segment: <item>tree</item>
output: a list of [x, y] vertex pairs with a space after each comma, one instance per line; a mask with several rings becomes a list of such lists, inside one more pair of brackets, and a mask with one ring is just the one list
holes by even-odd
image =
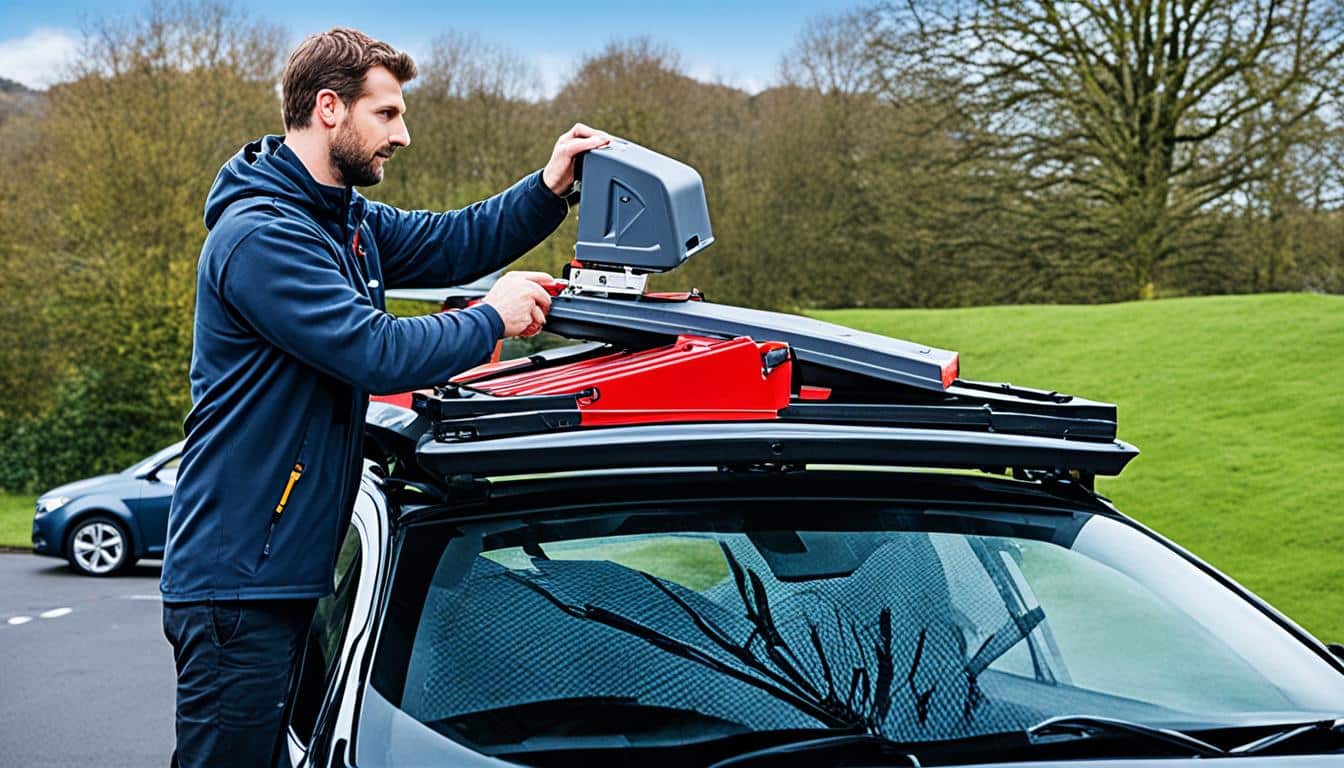
[[1195, 221], [1264, 176], [1273, 141], [1232, 142], [1229, 137], [1245, 118], [1272, 103], [1285, 107], [1276, 124], [1287, 128], [1338, 107], [1333, 76], [1344, 49], [1340, 4], [1326, 0], [953, 0], [931, 5], [911, 1], [884, 5], [872, 48], [887, 95], [899, 100], [906, 81], [935, 71], [949, 80], [944, 101], [979, 127], [966, 151], [1007, 160], [1025, 173], [1021, 193], [1027, 211], [1051, 212], [1063, 196], [1070, 218], [1036, 216], [1028, 230], [1123, 264], [1132, 296], [1150, 296], [1164, 266], [1201, 246], [1201, 231]]
[[527, 60], [508, 50], [472, 36], [450, 31], [434, 38], [429, 54], [420, 61], [420, 77], [409, 85], [406, 92], [411, 143], [392, 166], [385, 184], [364, 190], [365, 194], [403, 207], [441, 209], [457, 207], [497, 192], [544, 161], [558, 128], [553, 133], [537, 100], [539, 75]]
[[[17, 182], [10, 193], [22, 204], [0, 208], [0, 265], [23, 269], [0, 284], [7, 306], [17, 298], [32, 336], [18, 345], [25, 371], [30, 357], [39, 364], [30, 376], [0, 376], [0, 420], [21, 421], [37, 441], [21, 449], [0, 440], [0, 463], [29, 464], [43, 461], [60, 447], [53, 444], [61, 423], [80, 423], [90, 452], [59, 466], [68, 469], [83, 460], [85, 472], [112, 469], [180, 435], [181, 421], [190, 404], [188, 379], [196, 260], [205, 232], [201, 216], [206, 194], [220, 166], [248, 139], [279, 128], [280, 106], [275, 87], [282, 46], [281, 32], [215, 2], [154, 5], [142, 16], [90, 28], [73, 79], [46, 92], [41, 112], [23, 126], [38, 138], [14, 167]], [[110, 402], [106, 394], [135, 398], [135, 402]], [[62, 479], [39, 473], [42, 482]]]

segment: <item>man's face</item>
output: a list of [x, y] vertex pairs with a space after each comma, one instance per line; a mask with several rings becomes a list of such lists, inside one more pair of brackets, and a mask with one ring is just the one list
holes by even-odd
[[383, 165], [399, 147], [407, 146], [411, 140], [404, 119], [405, 105], [400, 84], [387, 68], [374, 67], [366, 74], [364, 94], [349, 106], [336, 128], [330, 143], [331, 164], [345, 184], [353, 186], [370, 186], [379, 183], [383, 177]]

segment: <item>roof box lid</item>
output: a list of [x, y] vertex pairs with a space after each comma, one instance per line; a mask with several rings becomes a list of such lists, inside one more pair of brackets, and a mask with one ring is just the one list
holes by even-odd
[[613, 138], [609, 144], [581, 155], [578, 230], [574, 257], [585, 266], [628, 268], [635, 272], [664, 272], [672, 269], [714, 242], [701, 176], [688, 165], [623, 139]]

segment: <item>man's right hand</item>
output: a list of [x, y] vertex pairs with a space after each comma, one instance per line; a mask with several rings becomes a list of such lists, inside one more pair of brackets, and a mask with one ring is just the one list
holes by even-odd
[[494, 308], [503, 320], [505, 328], [504, 337], [531, 336], [539, 332], [545, 323], [545, 317], [551, 306], [551, 297], [545, 287], [555, 284], [555, 279], [546, 273], [521, 271], [507, 273], [498, 279], [482, 301]]

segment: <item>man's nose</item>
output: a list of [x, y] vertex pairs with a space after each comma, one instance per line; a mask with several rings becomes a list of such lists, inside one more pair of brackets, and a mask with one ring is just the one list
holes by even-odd
[[404, 147], [410, 145], [410, 136], [408, 128], [403, 120], [398, 120], [398, 123], [389, 137], [389, 142], [395, 146]]

